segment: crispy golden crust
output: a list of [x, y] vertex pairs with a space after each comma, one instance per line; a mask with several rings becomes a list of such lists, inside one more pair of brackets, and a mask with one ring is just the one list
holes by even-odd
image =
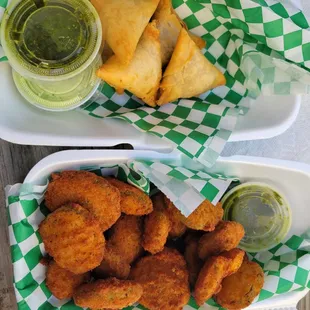
[[51, 292], [56, 298], [61, 299], [71, 298], [75, 289], [82, 284], [90, 280], [90, 274], [89, 272], [82, 274], [76, 275], [69, 271], [58, 266], [55, 261], [51, 261], [47, 267], [46, 280], [46, 285]]
[[163, 250], [165, 244], [167, 240], [171, 225], [168, 217], [165, 212], [154, 210], [152, 213], [146, 216], [144, 224], [144, 231], [142, 245], [145, 250], [153, 254], [157, 253]]
[[103, 232], [104, 231], [111, 227], [117, 220], [120, 216], [120, 194], [117, 188], [111, 185], [102, 177], [100, 177], [92, 173], [84, 171], [65, 171], [58, 174], [52, 174], [52, 181], [49, 183], [47, 191], [45, 195], [45, 201], [47, 208], [51, 211], [53, 211], [65, 204], [72, 202], [79, 204], [96, 216], [100, 223]]
[[198, 276], [194, 291], [194, 297], [196, 301], [199, 306], [203, 305], [205, 301], [212, 297], [214, 294], [218, 292], [221, 286], [221, 283], [227, 272], [228, 265], [230, 260], [226, 258], [221, 256], [212, 257], [207, 260], [201, 270]]
[[263, 286], [264, 282], [264, 273], [261, 267], [257, 263], [249, 261], [246, 258], [237, 272], [225, 278], [222, 283], [222, 288], [219, 293], [216, 294], [215, 299], [221, 306], [230, 310], [238, 309], [242, 309], [248, 307], [252, 303], [255, 298], [260, 292]]
[[[147, 25], [134, 53], [132, 60], [128, 64], [124, 64], [114, 51], [116, 55], [109, 58], [97, 72], [97, 76], [102, 79], [110, 85], [117, 89], [126, 89], [141, 99], [147, 104], [153, 107], [156, 106], [157, 93], [162, 76], [161, 57], [160, 51], [159, 32], [156, 26], [156, 20]], [[140, 15], [140, 7], [138, 11]]]
[[217, 224], [219, 223], [223, 216], [223, 210], [220, 202], [215, 206], [211, 204], [208, 200], [206, 200], [200, 204], [196, 210], [189, 216], [187, 218], [181, 214], [181, 213], [173, 204], [167, 197], [165, 199], [166, 204], [170, 210], [172, 209], [175, 214], [175, 216], [179, 216], [179, 218], [187, 227], [195, 230], [199, 230], [210, 231], [214, 230]]
[[200, 271], [203, 265], [203, 261], [199, 258], [198, 253], [198, 243], [199, 239], [198, 237], [196, 238], [192, 238], [187, 242], [185, 250], [184, 255], [189, 273], [189, 278], [190, 284], [193, 288], [194, 287]]
[[167, 207], [166, 211], [166, 215], [167, 214], [171, 224], [170, 232], [169, 233], [169, 237], [174, 238], [178, 238], [182, 236], [186, 231], [187, 230], [187, 226], [182, 222], [180, 217], [179, 215], [180, 213], [178, 209], [174, 207]]
[[238, 271], [238, 270], [242, 264], [245, 254], [246, 253], [242, 250], [237, 248], [232, 249], [232, 250], [221, 253], [221, 256], [225, 257], [231, 260], [229, 264], [226, 276], [228, 276]]
[[170, 207], [167, 203], [168, 201], [170, 202], [162, 192], [160, 192], [153, 196], [152, 197], [153, 205], [155, 210], [159, 210], [165, 212], [168, 217], [170, 221], [170, 226], [169, 237], [172, 238], [177, 238], [182, 236], [185, 232], [187, 228], [182, 222], [180, 218], [178, 209], [174, 207]]
[[125, 64], [129, 64], [133, 59], [138, 43], [158, 4], [159, 0], [137, 0], [133, 1], [121, 0], [116, 1], [112, 0], [105, 0], [96, 6], [100, 12], [100, 18], [102, 22], [103, 32], [103, 36], [121, 63]]
[[159, 90], [160, 96], [156, 104], [160, 106], [178, 99], [179, 98], [188, 98], [199, 95], [211, 89], [225, 84], [226, 80], [221, 71], [211, 64], [203, 54], [187, 32], [183, 27], [179, 35], [174, 51], [161, 81]]
[[[99, 308], [93, 309], [95, 308], [88, 308], [91, 310], [112, 310], [111, 308], [103, 308], [97, 309]], [[113, 310], [116, 310], [114, 308]], [[121, 309], [120, 308], [120, 310], [121, 310]]]
[[206, 41], [204, 40], [200, 37], [194, 34], [189, 32], [189, 34], [191, 38], [195, 43], [198, 47], [200, 49], [202, 49], [206, 47]]
[[110, 277], [115, 277], [119, 279], [127, 279], [129, 275], [131, 266], [130, 265], [122, 256], [121, 254], [117, 252], [112, 248], [108, 244], [105, 251], [104, 257], [101, 263], [98, 267], [94, 269], [94, 273], [96, 278], [102, 279]]
[[[161, 54], [162, 60], [163, 67], [168, 63], [170, 59], [177, 42], [178, 36], [182, 28], [187, 25], [178, 17], [172, 6], [171, 0], [161, 0], [155, 12], [153, 17], [157, 22], [158, 28], [160, 32]], [[195, 36], [194, 34], [190, 34], [191, 37], [200, 49], [206, 46], [205, 41], [199, 37]]]
[[111, 230], [111, 236], [108, 242], [109, 246], [115, 251], [121, 255], [122, 259], [130, 264], [140, 256], [143, 252], [142, 243], [143, 230], [142, 225], [142, 218], [128, 215], [124, 215], [118, 220]]
[[133, 186], [118, 180], [114, 178], [107, 178], [108, 182], [120, 190], [121, 200], [120, 204], [121, 208], [121, 212], [122, 212], [128, 215], [142, 216], [151, 213], [153, 210], [153, 206], [150, 197], [139, 189]]
[[182, 236], [186, 231], [187, 227], [186, 226], [180, 219], [175, 209], [168, 208], [166, 211], [166, 215], [167, 214], [171, 224], [169, 235], [170, 238], [178, 238]]
[[87, 307], [95, 309], [106, 308], [115, 309], [124, 308], [131, 305], [139, 300], [142, 294], [143, 290], [141, 285], [133, 281], [127, 280], [119, 280], [115, 278], [112, 278], [104, 280], [98, 280], [92, 283], [85, 284], [80, 286], [75, 292], [73, 296], [74, 301], [77, 306], [83, 307]]
[[182, 309], [183, 306], [186, 305], [190, 297], [190, 293], [188, 281], [188, 273], [185, 260], [178, 251], [171, 249], [166, 249], [156, 255], [143, 257], [132, 269], [130, 277], [139, 283], [143, 286], [143, 294], [139, 302], [142, 305], [151, 310], [163, 309], [168, 310]]
[[161, 192], [159, 192], [157, 193], [151, 197], [153, 205], [153, 209], [155, 210], [164, 212], [166, 209], [166, 207], [164, 199], [165, 195]]
[[41, 236], [48, 254], [52, 256], [59, 266], [68, 270], [76, 274], [82, 274], [98, 266], [102, 260], [104, 252], [105, 239], [101, 231], [100, 225], [97, 219], [88, 211], [79, 205], [75, 204], [69, 204], [60, 208], [48, 215], [44, 221], [39, 225], [39, 232]]
[[239, 242], [243, 237], [245, 232], [243, 226], [237, 222], [229, 221], [222, 221], [216, 228], [213, 232], [207, 233], [201, 237], [199, 242], [198, 253], [200, 258], [204, 260], [208, 257], [211, 256], [220, 254], [221, 252], [228, 251], [238, 246]]

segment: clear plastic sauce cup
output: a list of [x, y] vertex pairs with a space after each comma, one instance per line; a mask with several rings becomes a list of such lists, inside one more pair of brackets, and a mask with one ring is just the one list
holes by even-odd
[[102, 29], [100, 19], [95, 9], [88, 0], [13, 0], [5, 12], [2, 20], [1, 31], [1, 42], [5, 53], [8, 58], [11, 65], [17, 73], [25, 77], [42, 80], [51, 81], [58, 81], [68, 79], [84, 71], [93, 62], [99, 51], [102, 39]]
[[34, 79], [25, 78], [16, 71], [13, 70], [13, 78], [16, 86], [21, 95], [30, 103], [39, 108], [50, 111], [66, 111], [74, 109], [84, 104], [92, 99], [98, 88], [102, 84], [102, 80], [96, 76], [96, 71], [102, 62], [100, 56], [98, 55], [93, 62], [87, 69], [71, 78], [63, 81], [42, 81]]
[[224, 219], [238, 222], [244, 226], [245, 234], [238, 247], [250, 252], [257, 252], [271, 249], [283, 240], [287, 234], [291, 226], [292, 217], [290, 207], [283, 194], [280, 194], [278, 190], [268, 184], [256, 182], [249, 182], [236, 186], [223, 197], [222, 202], [224, 213]]

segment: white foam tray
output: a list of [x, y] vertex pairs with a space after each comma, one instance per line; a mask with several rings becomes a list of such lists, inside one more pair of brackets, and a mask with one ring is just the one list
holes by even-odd
[[[310, 183], [310, 166], [308, 165], [295, 162], [243, 156], [236, 156], [227, 158], [221, 157], [213, 168], [213, 171], [225, 173], [227, 175], [235, 176], [240, 178], [242, 182], [249, 181], [260, 181], [268, 183], [278, 188], [281, 192], [285, 193], [287, 199], [292, 209], [292, 225], [287, 238], [294, 234], [300, 234], [310, 227], [310, 213], [307, 211], [310, 204], [310, 197], [309, 193]], [[26, 177], [24, 183], [38, 184], [42, 185], [46, 184], [46, 179], [52, 172], [71, 169], [76, 169], [81, 166], [125, 163], [130, 159], [176, 160], [180, 163], [185, 160], [181, 155], [175, 152], [167, 154], [149, 151], [109, 150], [77, 150], [75, 151], [64, 151], [53, 154], [45, 158], [35, 165]], [[288, 310], [295, 309], [298, 302], [308, 291], [300, 292], [293, 292], [285, 294], [251, 305], [248, 309], [284, 309]]]
[[[88, 116], [78, 111], [63, 112], [59, 113], [43, 111], [30, 105], [18, 92], [13, 82], [10, 65], [6, 62], [0, 64], [0, 138], [18, 144], [45, 145], [70, 146], [113, 146], [122, 143], [129, 143], [136, 149], [148, 149], [162, 151], [171, 151], [172, 147], [169, 142], [147, 133], [142, 133], [124, 121], [108, 119], [103, 120]], [[276, 96], [266, 97], [262, 96], [254, 102], [249, 112], [238, 124], [229, 141], [238, 141], [270, 138], [282, 133], [290, 127], [297, 117], [300, 106], [300, 96]]]

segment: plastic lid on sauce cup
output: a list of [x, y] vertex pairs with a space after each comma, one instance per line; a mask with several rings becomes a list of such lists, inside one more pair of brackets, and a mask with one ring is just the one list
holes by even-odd
[[98, 53], [102, 39], [102, 29], [100, 19], [95, 9], [88, 0], [13, 0], [6, 10], [2, 19], [1, 30], [1, 42], [5, 53], [11, 65], [20, 75], [42, 80], [52, 81], [68, 79], [78, 74], [86, 69], [93, 61]]
[[292, 217], [290, 208], [284, 196], [278, 190], [267, 184], [256, 182], [248, 182], [237, 186], [232, 189], [223, 197], [222, 202], [224, 213], [224, 219], [238, 222], [243, 225], [245, 231], [245, 235], [238, 246], [242, 249], [251, 252], [257, 252], [267, 250], [272, 248], [282, 241], [286, 236], [291, 226]]
[[100, 56], [98, 55], [90, 66], [81, 73], [69, 79], [62, 81], [41, 81], [39, 80], [26, 78], [22, 76], [17, 72], [13, 70], [13, 78], [16, 86], [21, 95], [30, 103], [39, 108], [50, 111], [66, 111], [74, 109], [86, 103], [90, 103], [89, 101], [93, 96], [103, 81], [95, 75], [102, 62]]

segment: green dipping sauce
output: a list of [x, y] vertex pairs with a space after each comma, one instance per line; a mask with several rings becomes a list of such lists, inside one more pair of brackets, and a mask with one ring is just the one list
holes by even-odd
[[81, 25], [75, 15], [67, 9], [61, 7], [51, 6], [41, 8], [30, 15], [25, 24], [24, 29], [23, 38], [25, 45], [29, 52], [33, 54], [37, 59], [52, 61], [59, 61], [71, 56], [77, 51], [81, 43], [82, 29]]
[[89, 0], [13, 0], [10, 4], [3, 17], [1, 28], [1, 39], [4, 50], [13, 68], [21, 75], [36, 79], [53, 81], [67, 79], [83, 71], [90, 65], [97, 55], [101, 44], [102, 36], [102, 29], [100, 19], [96, 11]]
[[222, 200], [224, 211], [224, 219], [238, 222], [243, 225], [246, 233], [239, 246], [245, 250], [254, 252], [269, 249], [273, 247], [283, 240], [290, 228], [291, 224], [291, 211], [284, 197], [268, 185], [261, 183], [245, 183], [234, 188], [224, 196]]

